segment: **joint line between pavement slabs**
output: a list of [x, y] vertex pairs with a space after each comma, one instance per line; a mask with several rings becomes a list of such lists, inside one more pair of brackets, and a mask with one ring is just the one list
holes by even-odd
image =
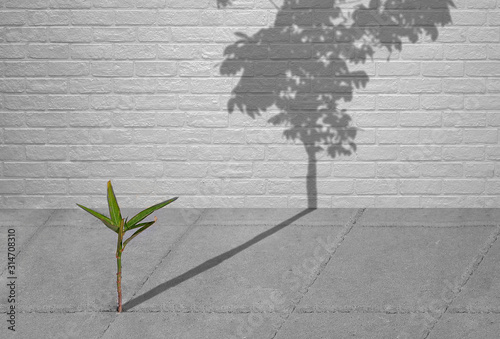
[[155, 266], [153, 269], [147, 276], [140, 285], [138, 289], [134, 292], [131, 298], [131, 300], [135, 298], [137, 294], [147, 282], [157, 269], [169, 255], [170, 253], [174, 253], [175, 251], [180, 245], [187, 236], [198, 226], [197, 223], [205, 212], [205, 208], [201, 214], [200, 212], [200, 215], [186, 230], [177, 240], [175, 240], [171, 247], [167, 252], [159, 261]]
[[[17, 261], [23, 250], [27, 248], [35, 237], [42, 231], [56, 212], [56, 210], [51, 210], [51, 212], [47, 218], [41, 225], [36, 227], [36, 231], [26, 240], [22, 246], [22, 248], [20, 244], [15, 254], [16, 261]], [[0, 274], [0, 278], [1, 276], [2, 278], [7, 270], [7, 265], [5, 265]]]
[[328, 253], [329, 253], [320, 265], [314, 270], [310, 276], [310, 281], [303, 285], [306, 285], [299, 290], [299, 296], [292, 301], [293, 302], [291, 306], [285, 314], [281, 317], [280, 322], [271, 337], [273, 339], [277, 336], [280, 330], [283, 326], [289, 317], [295, 310], [309, 290], [326, 267], [337, 250], [351, 231], [354, 226], [364, 213], [367, 208], [362, 208], [357, 210], [356, 214], [349, 220], [336, 237]]
[[[187, 236], [198, 226], [197, 223], [205, 213], [207, 209], [203, 209], [198, 217], [186, 230], [172, 245], [165, 255], [160, 259], [158, 263], [143, 281], [137, 289], [132, 295], [131, 300], [135, 298], [137, 294], [147, 282], [157, 269], [169, 255], [169, 254], [174, 252], [180, 245]], [[98, 337], [99, 339], [103, 338], [105, 334], [117, 318], [116, 312], [115, 315], [108, 325], [103, 331], [101, 335]], [[126, 311], [126, 309], [123, 310]]]
[[[202, 306], [198, 306], [188, 307], [184, 305], [175, 304], [167, 307], [145, 307], [138, 310], [129, 310], [128, 312], [139, 314], [156, 313], [195, 314], [247, 314], [251, 313], [274, 314], [279, 315], [283, 313], [278, 310], [258, 310], [245, 306], [218, 307]], [[420, 314], [423, 315], [432, 311], [428, 309], [422, 310], [416, 310], [412, 308], [399, 307], [392, 309], [373, 307], [355, 306], [337, 307], [308, 306], [306, 307], [297, 307], [294, 313], [299, 314], [330, 314], [337, 313], [352, 314], [356, 313], [361, 314], [412, 315]], [[104, 313], [114, 313], [117, 311], [112, 309], [93, 311], [61, 308], [48, 310], [34, 308], [36, 309], [18, 311], [21, 314], [71, 314]], [[500, 314], [500, 308], [496, 307], [488, 308], [469, 308], [465, 310], [448, 309], [447, 314], [467, 314], [472, 315], [495, 314]]]
[[430, 334], [437, 324], [460, 293], [472, 276], [477, 270], [481, 263], [488, 253], [489, 251], [500, 235], [500, 225], [498, 225], [494, 231], [489, 237], [485, 243], [481, 248], [473, 259], [466, 268], [464, 272], [455, 284], [451, 290], [452, 295], [448, 300], [443, 300], [445, 303], [444, 307], [441, 308], [436, 316], [430, 322], [428, 327], [424, 332], [423, 338], [425, 339], [429, 338]]

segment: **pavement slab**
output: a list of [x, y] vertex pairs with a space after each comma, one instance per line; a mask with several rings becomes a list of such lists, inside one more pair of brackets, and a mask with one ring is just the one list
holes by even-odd
[[20, 227], [35, 228], [44, 224], [55, 211], [53, 210], [31, 210], [11, 209], [13, 210], [0, 209], [0, 227]]
[[445, 314], [428, 337], [428, 339], [496, 339], [500, 337], [500, 314]]
[[318, 306], [332, 310], [359, 307], [383, 311], [405, 311], [423, 309], [428, 309], [433, 302], [440, 299], [443, 292], [447, 287], [447, 282], [452, 283], [463, 274], [464, 269], [489, 236], [493, 227], [473, 227], [438, 228], [418, 227], [355, 227], [351, 232], [300, 304], [301, 307]]
[[299, 314], [292, 314], [288, 320], [277, 334], [276, 339], [307, 339], [305, 338], [324, 339], [337, 338], [342, 339], [346, 338], [367, 339], [408, 339], [418, 338], [421, 334], [423, 330], [422, 326], [416, 323], [409, 325], [410, 321], [410, 315], [375, 313], [370, 314], [366, 313], [303, 313]]
[[116, 319], [105, 333], [102, 339], [113, 339], [117, 338], [126, 339], [135, 339], [139, 338], [158, 339], [172, 338], [179, 339], [232, 339], [241, 338], [270, 339], [278, 316], [275, 314], [244, 314], [222, 313], [149, 313], [128, 312], [118, 315]]
[[[75, 310], [110, 310], [116, 308], [116, 234], [101, 224], [99, 229], [73, 225], [44, 227], [18, 260], [18, 273], [19, 307], [24, 310], [50, 311]], [[131, 241], [123, 253], [122, 262], [122, 284], [124, 301], [140, 288], [146, 278], [169, 252], [176, 240], [186, 231], [189, 226], [163, 225], [159, 222], [138, 237]]]
[[475, 226], [494, 226], [500, 224], [500, 209], [445, 208], [437, 209], [416, 208], [402, 209], [381, 208], [377, 209], [367, 209], [357, 224], [364, 226], [417, 226], [440, 227]]
[[458, 296], [450, 306], [450, 312], [471, 312], [480, 313], [495, 312], [500, 314], [500, 239], [497, 239], [490, 249], [478, 268], [471, 277]]
[[303, 225], [308, 226], [317, 225], [342, 226], [346, 224], [352, 216], [356, 213], [357, 209], [297, 209], [289, 208], [285, 209], [267, 208], [252, 208], [246, 209], [224, 208], [218, 209], [207, 209], [203, 215], [197, 223], [199, 225], [275, 225], [285, 221], [291, 219], [290, 225]]
[[17, 315], [15, 332], [7, 331], [0, 332], [5, 334], [5, 338], [40, 339], [40, 338], [61, 339], [97, 339], [104, 332], [115, 315], [114, 313], [92, 312], [83, 312], [79, 313], [21, 313]]
[[10, 210], [0, 209], [0, 249], [2, 253], [6, 253], [7, 246], [6, 241], [9, 228], [10, 229], [14, 229], [16, 236], [15, 243], [16, 241], [16, 252], [19, 252], [23, 247], [26, 242], [30, 240], [40, 227], [45, 226], [50, 220], [54, 214], [54, 210]]
[[201, 225], [191, 232], [168, 260], [158, 268], [141, 290], [138, 297], [125, 306], [136, 309], [162, 309], [176, 306], [194, 307], [194, 305], [208, 306], [216, 308], [231, 307], [235, 309], [246, 310], [255, 305], [264, 304], [270, 300], [272, 295], [279, 295], [290, 302], [297, 296], [297, 289], [293, 287], [289, 273], [296, 267], [302, 266], [304, 262], [313, 257], [318, 244], [316, 239], [328, 235], [336, 235], [341, 228], [334, 226], [313, 226], [309, 227], [281, 224], [273, 226], [263, 226], [259, 225], [245, 226], [230, 225], [224, 226]]
[[[33, 238], [38, 231], [50, 221], [54, 212], [53, 210], [10, 210], [0, 209], [0, 252], [2, 255], [6, 255], [8, 248], [7, 239], [9, 234], [9, 230], [12, 230], [15, 237], [15, 241], [14, 252], [16, 256], [20, 256], [22, 251]], [[0, 268], [0, 278], [6, 273], [6, 266], [2, 265]]]

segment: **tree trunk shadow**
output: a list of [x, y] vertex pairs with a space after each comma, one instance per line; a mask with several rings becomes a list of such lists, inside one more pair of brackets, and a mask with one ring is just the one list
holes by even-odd
[[306, 146], [306, 150], [308, 155], [308, 167], [306, 181], [306, 187], [308, 203], [308, 208], [313, 208], [313, 209], [317, 208], [318, 203], [317, 180], [317, 170], [316, 149]]

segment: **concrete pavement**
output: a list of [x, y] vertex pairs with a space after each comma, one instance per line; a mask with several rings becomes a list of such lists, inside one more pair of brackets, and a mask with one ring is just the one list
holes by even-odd
[[[310, 338], [422, 338], [435, 339], [460, 338], [489, 339], [500, 338], [500, 209], [219, 209], [184, 209], [166, 208], [155, 213], [159, 222], [131, 242], [123, 253], [123, 287], [124, 313], [116, 314], [116, 235], [90, 215], [80, 210], [0, 210], [0, 256], [7, 258], [7, 229], [14, 229], [16, 236], [16, 333], [9, 332], [6, 313], [9, 276], [4, 259], [1, 269], [1, 305], [4, 316], [0, 330], [1, 337], [14, 338], [215, 338], [301, 339]], [[124, 210], [122, 214], [132, 216], [136, 210]]]

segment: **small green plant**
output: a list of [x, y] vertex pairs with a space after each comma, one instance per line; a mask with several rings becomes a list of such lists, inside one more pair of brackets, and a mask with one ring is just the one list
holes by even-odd
[[[173, 198], [152, 206], [140, 212], [129, 220], [127, 218], [123, 219], [110, 181], [107, 182], [107, 198], [110, 217], [107, 217], [87, 207], [77, 204], [80, 207], [100, 220], [109, 228], [118, 234], [118, 238], [116, 254], [117, 264], [117, 271], [118, 313], [122, 312], [122, 301], [121, 278], [122, 273], [121, 266], [121, 259], [122, 253], [126, 246], [131, 240], [156, 222], [157, 218], [155, 216], [154, 221], [140, 223], [140, 222], [155, 211], [175, 201], [178, 197]], [[139, 229], [124, 241], [123, 240], [125, 232], [134, 229]]]

